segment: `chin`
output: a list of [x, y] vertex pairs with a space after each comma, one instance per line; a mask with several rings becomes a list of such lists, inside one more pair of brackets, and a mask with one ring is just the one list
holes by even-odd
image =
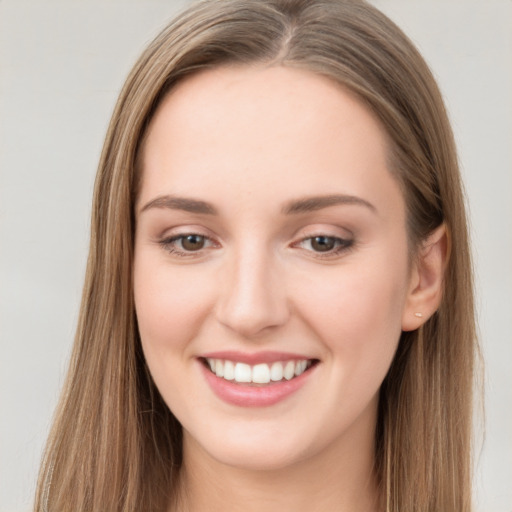
[[236, 447], [232, 450], [224, 450], [220, 453], [216, 454], [211, 454], [217, 461], [225, 465], [248, 471], [278, 471], [288, 468], [301, 461], [303, 457], [300, 456], [296, 453], [289, 453], [282, 450], [263, 449], [248, 446], [241, 449]]
[[184, 439], [185, 449], [199, 449], [207, 454], [216, 461], [225, 465], [249, 471], [277, 471], [294, 465], [307, 457], [304, 440], [292, 439], [286, 433], [276, 434], [268, 430], [264, 433], [258, 432], [251, 435], [247, 432], [236, 435], [232, 431], [213, 439], [197, 440]]

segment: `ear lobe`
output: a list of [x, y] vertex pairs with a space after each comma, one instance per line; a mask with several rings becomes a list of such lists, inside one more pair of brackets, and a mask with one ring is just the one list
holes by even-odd
[[410, 331], [417, 329], [433, 315], [438, 308], [442, 298], [444, 277], [449, 255], [449, 236], [444, 222], [424, 240], [418, 249], [411, 273], [410, 286], [403, 313], [402, 322], [402, 331]]

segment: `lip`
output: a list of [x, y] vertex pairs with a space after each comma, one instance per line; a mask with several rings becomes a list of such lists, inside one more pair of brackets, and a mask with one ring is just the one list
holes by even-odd
[[[286, 399], [297, 392], [305, 385], [316, 369], [317, 364], [310, 368], [298, 377], [295, 377], [289, 381], [281, 381], [264, 385], [253, 385], [238, 383], [218, 377], [213, 373], [198, 359], [201, 370], [206, 381], [216, 396], [226, 403], [241, 407], [268, 407], [278, 403]], [[201, 356], [222, 359], [228, 359], [249, 364], [257, 364], [261, 362], [271, 362], [294, 359], [307, 359], [303, 356], [295, 356], [289, 353], [279, 355], [278, 357], [277, 353], [266, 353], [272, 358], [264, 361], [261, 359], [262, 353], [244, 359], [228, 357], [226, 352], [222, 352], [223, 356], [218, 358], [219, 353], [212, 353], [206, 356]]]

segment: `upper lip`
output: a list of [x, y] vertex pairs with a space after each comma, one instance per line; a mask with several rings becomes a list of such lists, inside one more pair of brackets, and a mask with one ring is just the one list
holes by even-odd
[[262, 363], [271, 363], [280, 361], [299, 360], [310, 360], [315, 358], [306, 356], [303, 354], [292, 353], [288, 352], [266, 351], [251, 353], [242, 352], [232, 350], [234, 351], [218, 351], [201, 354], [201, 357], [207, 359], [219, 359], [245, 363], [250, 365], [254, 365]]

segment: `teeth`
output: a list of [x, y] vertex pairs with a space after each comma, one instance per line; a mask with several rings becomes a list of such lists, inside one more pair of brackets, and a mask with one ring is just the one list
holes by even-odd
[[227, 359], [224, 363], [224, 376], [223, 378], [227, 380], [234, 380], [235, 376], [235, 366], [233, 362], [228, 360]]
[[[215, 364], [215, 374], [219, 377], [223, 377], [224, 375], [224, 365], [222, 360], [221, 360], [215, 359], [217, 360], [213, 360]], [[209, 358], [208, 361], [211, 361]]]
[[297, 361], [295, 367], [295, 372], [294, 370], [295, 376], [298, 376], [304, 372], [307, 366], [307, 361], [305, 360], [301, 360], [303, 361]]
[[270, 376], [272, 381], [281, 381], [283, 378], [283, 367], [282, 363], [278, 362], [274, 362], [276, 363], [273, 363], [271, 368], [270, 371]]
[[266, 364], [257, 364], [252, 369], [252, 382], [256, 383], [265, 384], [270, 382], [271, 376], [271, 372], [269, 366]]
[[288, 361], [285, 366], [284, 369], [284, 376], [286, 380], [291, 380], [295, 375], [295, 363], [292, 361]]
[[295, 377], [299, 376], [309, 367], [308, 360], [301, 360], [297, 361], [293, 360], [280, 362], [275, 362], [270, 365], [263, 363], [252, 366], [248, 364], [239, 362], [235, 362], [228, 360], [206, 358], [209, 367], [216, 376], [230, 381], [234, 381], [240, 383], [248, 383], [267, 384], [271, 382], [278, 382], [284, 380], [290, 380]]
[[236, 382], [247, 383], [252, 382], [251, 368], [248, 364], [240, 363], [236, 363], [235, 368], [234, 379]]

